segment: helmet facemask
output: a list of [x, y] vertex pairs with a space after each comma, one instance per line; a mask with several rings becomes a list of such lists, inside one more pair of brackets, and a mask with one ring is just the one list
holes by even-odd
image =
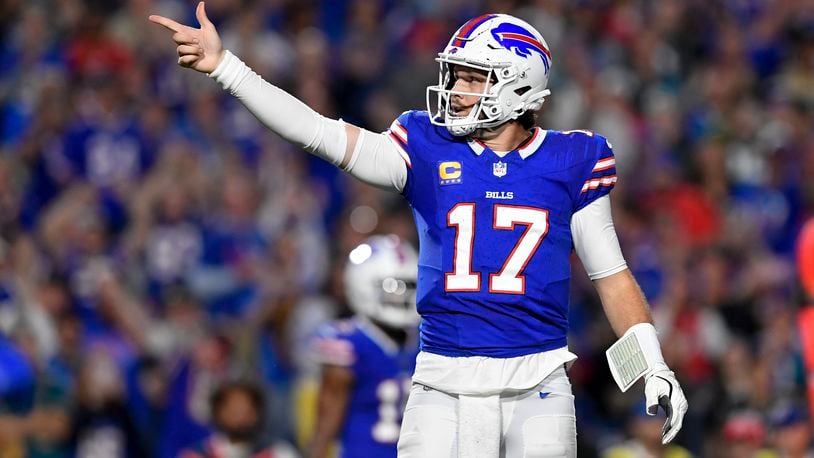
[[416, 282], [415, 278], [386, 277], [375, 283], [374, 289], [379, 295], [378, 300], [373, 301], [378, 310], [371, 315], [372, 319], [392, 328], [403, 328], [412, 326], [417, 323], [416, 300]]
[[[461, 136], [469, 135], [477, 129], [495, 127], [506, 121], [503, 117], [503, 111], [498, 96], [502, 87], [516, 79], [516, 72], [511, 72], [508, 64], [499, 67], [468, 62], [462, 62], [448, 56], [443, 56], [436, 59], [440, 64], [438, 85], [428, 87], [426, 92], [428, 109], [431, 121], [435, 125], [446, 126], [452, 135]], [[486, 72], [486, 83], [482, 92], [469, 92], [453, 90], [456, 80], [454, 69], [455, 65]], [[467, 97], [472, 96], [480, 97], [466, 116], [457, 116], [453, 110], [451, 98], [456, 95]], [[432, 100], [434, 94], [436, 99], [436, 110], [432, 111]], [[505, 78], [513, 73], [513, 77]]]

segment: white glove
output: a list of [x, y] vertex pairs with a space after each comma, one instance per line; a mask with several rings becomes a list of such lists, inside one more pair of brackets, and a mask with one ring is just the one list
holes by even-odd
[[656, 414], [660, 405], [665, 412], [667, 419], [662, 429], [662, 444], [666, 444], [675, 438], [682, 426], [684, 416], [688, 409], [688, 402], [673, 372], [663, 363], [657, 363], [653, 370], [645, 376], [645, 397], [647, 414], [651, 416]]
[[662, 430], [662, 443], [667, 444], [676, 436], [683, 424], [683, 418], [688, 408], [688, 402], [674, 374], [667, 366], [662, 355], [656, 331], [651, 323], [639, 323], [630, 327], [620, 339], [610, 347], [606, 353], [613, 378], [621, 390], [625, 392], [640, 378], [645, 377], [645, 392], [647, 415], [656, 415], [659, 405], [666, 411], [667, 419]]

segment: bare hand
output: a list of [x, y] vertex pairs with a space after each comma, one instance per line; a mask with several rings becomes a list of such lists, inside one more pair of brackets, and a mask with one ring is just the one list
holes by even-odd
[[179, 56], [178, 64], [204, 73], [210, 73], [216, 69], [224, 54], [224, 50], [219, 36], [215, 27], [206, 15], [204, 2], [200, 1], [196, 10], [196, 16], [201, 27], [198, 29], [184, 25], [163, 16], [153, 15], [148, 16], [150, 21], [161, 25], [174, 32], [173, 39], [178, 45], [177, 52]]

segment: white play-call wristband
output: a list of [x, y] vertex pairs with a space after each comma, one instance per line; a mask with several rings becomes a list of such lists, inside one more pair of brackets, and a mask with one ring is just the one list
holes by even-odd
[[649, 323], [640, 323], [633, 326], [607, 350], [606, 354], [613, 379], [622, 392], [627, 391], [636, 381], [650, 372], [656, 367], [664, 364], [656, 331], [653, 325]]

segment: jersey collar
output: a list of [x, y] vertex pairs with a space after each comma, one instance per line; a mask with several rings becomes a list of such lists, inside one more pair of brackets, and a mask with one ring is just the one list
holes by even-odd
[[[519, 147], [516, 150], [522, 159], [526, 159], [537, 151], [543, 142], [548, 132], [539, 127], [535, 127], [531, 136]], [[483, 142], [476, 138], [468, 137], [467, 142], [469, 146], [476, 155], [480, 156], [485, 150], [490, 149]]]

